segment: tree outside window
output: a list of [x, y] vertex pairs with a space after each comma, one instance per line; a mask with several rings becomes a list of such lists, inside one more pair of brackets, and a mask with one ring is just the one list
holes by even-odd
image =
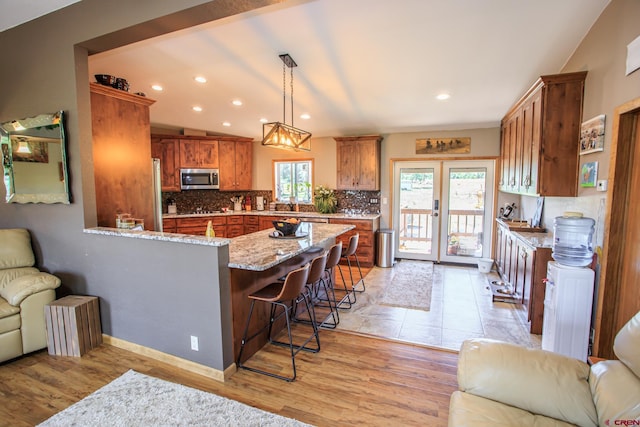
[[312, 190], [313, 186], [312, 177], [313, 160], [283, 160], [281, 161], [274, 161], [274, 177], [275, 187], [274, 191], [275, 199], [279, 202], [285, 202], [312, 203]]

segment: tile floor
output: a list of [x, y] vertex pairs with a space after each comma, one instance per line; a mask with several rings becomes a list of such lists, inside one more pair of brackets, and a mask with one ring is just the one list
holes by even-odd
[[[484, 337], [502, 340], [534, 348], [540, 348], [542, 336], [530, 334], [523, 321], [525, 313], [520, 305], [498, 302], [493, 302], [488, 280], [495, 280], [499, 276], [494, 272], [486, 274], [480, 273], [476, 267], [465, 267], [434, 264], [432, 298], [430, 310], [426, 311], [379, 305], [376, 301], [379, 294], [384, 287], [393, 277], [395, 269], [374, 267], [365, 277], [366, 292], [357, 294], [357, 303], [349, 310], [340, 310], [340, 322], [337, 329], [415, 343], [440, 348], [457, 350], [466, 338]], [[404, 260], [399, 262], [421, 262]]]

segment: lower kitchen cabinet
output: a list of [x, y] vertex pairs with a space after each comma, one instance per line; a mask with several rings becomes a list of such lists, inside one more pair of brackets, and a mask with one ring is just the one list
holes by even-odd
[[248, 215], [244, 217], [243, 226], [243, 234], [248, 234], [259, 231], [260, 229], [260, 223], [259, 219], [260, 217], [256, 215]]
[[177, 233], [196, 235], [200, 235], [202, 236], [206, 235], [206, 231], [209, 221], [212, 221], [212, 224], [216, 237], [227, 237], [227, 218], [224, 216], [205, 216], [201, 217], [197, 217], [177, 218]]
[[504, 221], [498, 221], [496, 237], [496, 263], [501, 279], [505, 282], [510, 283], [515, 291], [516, 300], [523, 305], [527, 312], [527, 317], [531, 334], [542, 334], [545, 290], [545, 285], [543, 281], [546, 277], [547, 263], [552, 260], [550, 247], [540, 246], [540, 233], [514, 231]]
[[174, 218], [164, 218], [163, 221], [163, 232], [172, 233], [177, 233], [177, 220]]
[[330, 224], [351, 224], [355, 225], [355, 228], [337, 237], [336, 241], [341, 241], [344, 249], [348, 246], [350, 237], [359, 232], [359, 240], [356, 254], [362, 267], [373, 267], [375, 258], [375, 247], [374, 243], [375, 239], [375, 233], [379, 227], [379, 219], [370, 220], [344, 219], [330, 219]]

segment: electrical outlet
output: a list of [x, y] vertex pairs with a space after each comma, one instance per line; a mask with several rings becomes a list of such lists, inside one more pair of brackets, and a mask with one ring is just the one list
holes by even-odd
[[198, 337], [196, 336], [191, 336], [191, 350], [195, 351], [199, 351], [199, 344]]
[[387, 198], [385, 197], [382, 198], [382, 203], [383, 205], [387, 205]]
[[601, 192], [607, 191], [608, 183], [608, 181], [606, 180], [598, 180], [596, 186], [596, 190], [599, 191], [603, 191]]

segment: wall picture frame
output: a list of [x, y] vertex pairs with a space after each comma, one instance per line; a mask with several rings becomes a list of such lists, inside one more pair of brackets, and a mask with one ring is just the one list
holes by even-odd
[[471, 150], [471, 137], [458, 137], [456, 138], [426, 138], [416, 139], [416, 143], [415, 150], [416, 154], [469, 154]]
[[590, 153], [604, 151], [605, 121], [605, 115], [603, 114], [592, 118], [582, 123], [581, 128], [579, 154], [582, 155]]
[[582, 165], [580, 172], [580, 186], [586, 188], [592, 188], [596, 187], [597, 175], [598, 162], [587, 162]]

